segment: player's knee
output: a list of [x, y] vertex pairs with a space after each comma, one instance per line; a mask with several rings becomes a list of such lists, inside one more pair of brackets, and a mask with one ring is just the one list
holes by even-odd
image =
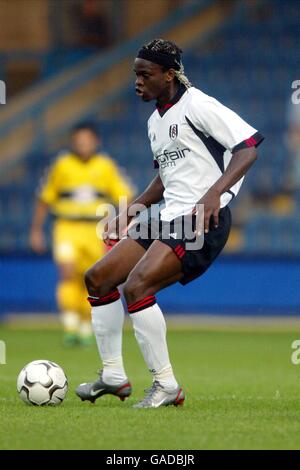
[[133, 275], [128, 278], [124, 285], [123, 290], [124, 294], [127, 304], [133, 303], [144, 298], [145, 296], [149, 295], [150, 290], [147, 285], [147, 280], [142, 273], [138, 273]]
[[93, 266], [87, 270], [84, 276], [84, 280], [88, 291], [91, 295], [94, 294], [98, 296], [103, 296], [108, 294], [116, 287], [114, 284], [105, 273], [105, 269], [99, 267]]
[[84, 279], [85, 284], [88, 290], [93, 289], [97, 289], [101, 283], [101, 277], [99, 271], [95, 272], [97, 271], [93, 268], [95, 267], [91, 267], [85, 272]]
[[123, 289], [124, 297], [125, 297], [127, 304], [129, 304], [135, 302], [135, 300], [137, 293], [137, 285], [133, 282], [129, 280], [124, 284]]

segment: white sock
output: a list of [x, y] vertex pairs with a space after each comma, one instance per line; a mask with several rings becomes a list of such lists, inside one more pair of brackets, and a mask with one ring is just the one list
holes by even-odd
[[135, 335], [143, 355], [145, 361], [150, 371], [154, 375], [154, 380], [158, 380], [165, 389], [169, 390], [173, 390], [179, 386], [174, 376], [172, 368], [170, 363], [166, 338], [166, 324], [162, 313], [158, 305], [155, 304], [151, 306], [139, 311], [130, 314], [133, 324]]
[[122, 356], [122, 333], [124, 318], [124, 310], [123, 305], [120, 299], [119, 299], [111, 303], [105, 305], [95, 306], [92, 307], [92, 323], [100, 356], [103, 364], [103, 373], [102, 377], [105, 383], [112, 385], [116, 385], [126, 380], [127, 377], [124, 370]]
[[77, 333], [80, 321], [80, 318], [78, 313], [73, 311], [65, 311], [61, 313], [60, 317], [63, 327], [66, 332], [73, 333]]
[[156, 373], [154, 375], [154, 380], [158, 381], [166, 390], [173, 390], [178, 387], [178, 384], [175, 378], [171, 364], [170, 364], [165, 367]]

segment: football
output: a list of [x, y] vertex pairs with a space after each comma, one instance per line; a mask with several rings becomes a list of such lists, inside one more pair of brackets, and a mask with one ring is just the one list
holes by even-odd
[[68, 383], [67, 378], [62, 368], [57, 364], [48, 360], [36, 360], [26, 365], [20, 372], [17, 381], [17, 389], [20, 397], [25, 403], [39, 406], [46, 405], [59, 405], [65, 398], [68, 388]]

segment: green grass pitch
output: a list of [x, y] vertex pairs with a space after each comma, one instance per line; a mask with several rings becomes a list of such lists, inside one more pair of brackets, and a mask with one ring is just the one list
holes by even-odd
[[[177, 379], [184, 388], [187, 396], [184, 406], [150, 410], [133, 409], [132, 405], [143, 396], [143, 389], [150, 385], [151, 378], [145, 367], [131, 330], [124, 332], [124, 358], [128, 375], [133, 385], [133, 395], [123, 403], [115, 397], [105, 396], [96, 401], [95, 405], [81, 401], [74, 395], [74, 389], [79, 383], [94, 379], [96, 370], [100, 367], [96, 346], [90, 350], [74, 349], [65, 350], [60, 346], [61, 334], [58, 330], [11, 329], [0, 325], [0, 339], [6, 341], [7, 353], [7, 364], [0, 367], [0, 449], [155, 449], [300, 449], [300, 367], [291, 364], [291, 341], [300, 338], [300, 331], [242, 331], [236, 330], [170, 329], [168, 336], [169, 348]], [[16, 378], [21, 368], [27, 363], [36, 359], [47, 359], [55, 361], [63, 367], [69, 379], [69, 391], [64, 402], [59, 407], [36, 407], [25, 405], [19, 398], [16, 391]]]

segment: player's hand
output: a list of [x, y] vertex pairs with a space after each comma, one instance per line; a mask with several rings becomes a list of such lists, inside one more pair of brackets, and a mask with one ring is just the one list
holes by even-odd
[[130, 222], [131, 218], [125, 213], [121, 213], [111, 221], [105, 224], [104, 229], [102, 234], [102, 238], [105, 244], [109, 246], [114, 246], [127, 232], [127, 228]]
[[29, 240], [30, 246], [33, 251], [38, 254], [42, 254], [46, 252], [46, 243], [44, 235], [42, 231], [41, 230], [33, 229], [30, 234], [30, 236]]
[[102, 238], [104, 242], [106, 245], [111, 247], [119, 241], [119, 238], [117, 234], [118, 231], [117, 226], [117, 217], [110, 222], [111, 223], [106, 223], [103, 230], [102, 234]]
[[[198, 204], [204, 204], [204, 233], [209, 233], [209, 227], [212, 216], [213, 218], [213, 224], [216, 229], [219, 224], [219, 220], [220, 200], [221, 194], [215, 189], [211, 188], [198, 202]], [[201, 233], [202, 218], [200, 217], [197, 224], [201, 226], [197, 226], [195, 231], [197, 235], [200, 235]], [[195, 207], [194, 214], [198, 211]]]

